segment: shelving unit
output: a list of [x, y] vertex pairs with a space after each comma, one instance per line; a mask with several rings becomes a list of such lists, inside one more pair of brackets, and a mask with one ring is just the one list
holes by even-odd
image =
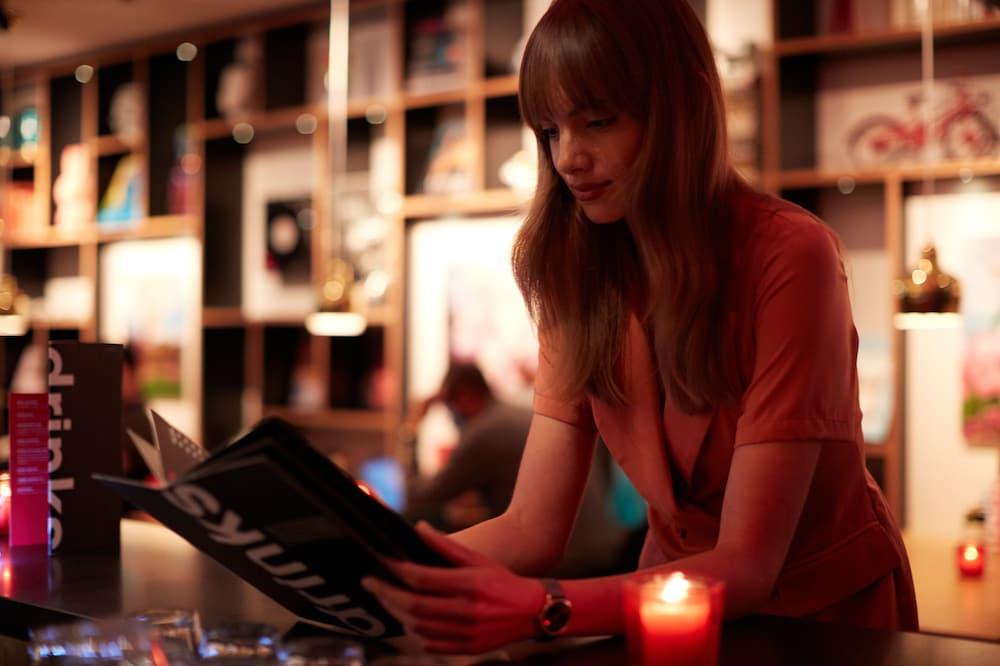
[[[824, 169], [819, 166], [817, 132], [818, 121], [817, 98], [826, 85], [848, 86], [853, 76], [869, 87], [920, 80], [921, 29], [885, 29], [860, 33], [816, 34], [821, 3], [774, 0], [772, 7], [775, 42], [764, 58], [763, 186], [817, 213], [840, 234], [846, 248], [849, 273], [853, 258], [863, 264], [863, 274], [870, 282], [854, 286], [856, 322], [888, 340], [894, 369], [891, 423], [884, 441], [866, 443], [865, 454], [870, 470], [885, 492], [893, 511], [905, 522], [903, 467], [905, 455], [902, 406], [905, 385], [903, 334], [892, 325], [898, 308], [890, 292], [893, 279], [903, 275], [905, 234], [904, 201], [928, 176], [938, 181], [938, 191], [962, 191], [965, 186], [997, 190], [1000, 158], [944, 161], [929, 165], [918, 162], [857, 169]], [[938, 77], [1000, 73], [1000, 16], [994, 15], [976, 22], [935, 24], [933, 32]]]
[[[319, 1], [312, 7], [260, 17], [120, 49], [79, 56], [14, 74], [15, 85], [35, 88], [43, 132], [33, 161], [14, 153], [0, 153], [0, 170], [34, 181], [40, 222], [30, 229], [4, 230], [1, 238], [8, 265], [32, 296], [38, 297], [55, 255], [76, 275], [91, 278], [99, 310], [100, 248], [121, 241], [190, 237], [203, 245], [203, 295], [197, 311], [200, 321], [200, 433], [191, 433], [209, 445], [220, 443], [262, 416], [278, 415], [297, 423], [323, 448], [345, 451], [352, 462], [373, 455], [398, 455], [404, 412], [405, 239], [408, 221], [446, 216], [515, 213], [524, 202], [485, 173], [497, 167], [497, 155], [520, 148], [520, 135], [510, 129], [516, 122], [516, 74], [485, 66], [485, 47], [514, 50], [513, 39], [487, 31], [485, 18], [491, 11], [521, 12], [522, 0], [467, 0], [468, 28], [460, 43], [468, 58], [449, 89], [417, 94], [407, 88], [408, 54], [405, 44], [416, 14], [429, 17], [444, 11], [444, 2], [391, 0], [351, 1], [352, 21], [386, 20], [391, 38], [386, 41], [389, 88], [350, 99], [352, 158], [367, 170], [368, 150], [376, 132], [398, 148], [390, 175], [399, 205], [387, 215], [389, 227], [384, 260], [390, 283], [386, 298], [367, 312], [368, 332], [356, 339], [314, 338], [305, 331], [305, 313], [262, 315], [248, 309], [243, 286], [243, 252], [249, 216], [244, 185], [257, 146], [262, 142], [292, 141], [308, 146], [311, 175], [302, 175], [302, 190], [313, 200], [309, 283], [318, 290], [331, 244], [327, 192], [329, 161], [326, 105], [310, 75], [309, 35], [329, 23], [329, 2]], [[52, 226], [52, 188], [62, 147], [77, 142], [89, 148], [95, 206], [120, 155], [134, 154], [145, 171], [144, 217], [125, 229], [107, 230], [96, 222], [71, 230]], [[454, 106], [471, 140], [470, 191], [459, 195], [422, 194], [419, 183], [440, 108]], [[217, 108], [216, 89], [245, 38], [262, 52], [262, 66], [248, 110], [227, 117]], [[128, 146], [112, 132], [106, 121], [113, 92], [126, 81], [139, 85], [145, 99], [145, 131], [138, 145]], [[26, 344], [69, 335], [85, 341], [101, 338], [96, 315], [81, 323], [34, 320], [30, 335], [3, 341], [0, 366], [7, 378]], [[190, 207], [185, 214], [171, 212], [167, 183], [174, 160], [179, 126], [185, 126], [192, 177]], [[291, 399], [291, 376], [304, 371], [321, 387], [322, 405], [298, 406]], [[199, 50], [193, 61], [181, 62], [173, 52], [179, 41], [192, 42]], [[82, 61], [94, 66], [93, 79], [81, 85], [73, 72]], [[250, 143], [236, 142], [233, 131], [243, 123], [254, 129]]]

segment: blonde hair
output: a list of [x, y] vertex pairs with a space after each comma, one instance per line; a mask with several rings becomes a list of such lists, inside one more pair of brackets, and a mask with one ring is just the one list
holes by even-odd
[[[522, 118], [535, 131], [539, 149], [539, 180], [534, 201], [515, 242], [512, 260], [516, 280], [542, 336], [561, 349], [552, 360], [561, 389], [570, 397], [588, 392], [615, 405], [626, 402], [618, 370], [629, 309], [639, 307], [639, 315], [651, 332], [664, 388], [680, 408], [690, 412], [704, 410], [736, 394], [738, 381], [732, 345], [724, 343], [724, 309], [729, 260], [730, 199], [740, 183], [728, 160], [723, 96], [710, 45], [698, 18], [684, 0], [555, 0], [528, 39], [520, 73], [519, 89]], [[643, 139], [628, 180], [630, 199], [625, 221], [604, 226], [587, 222], [555, 168], [542, 127], [554, 117], [554, 106], [564, 102], [578, 108], [593, 108], [628, 114], [643, 126]]]

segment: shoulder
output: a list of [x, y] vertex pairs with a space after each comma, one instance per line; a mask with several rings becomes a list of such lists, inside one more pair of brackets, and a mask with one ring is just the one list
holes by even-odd
[[835, 232], [810, 212], [792, 203], [767, 194], [754, 191], [738, 196], [734, 212], [736, 228], [735, 238], [737, 242], [735, 249], [736, 263], [752, 276], [763, 276], [784, 273], [829, 273], [846, 279], [842, 266], [840, 242]]

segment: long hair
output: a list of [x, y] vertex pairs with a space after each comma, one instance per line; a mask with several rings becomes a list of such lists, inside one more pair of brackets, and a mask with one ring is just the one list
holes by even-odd
[[[685, 0], [555, 0], [528, 39], [520, 71], [519, 90], [521, 114], [538, 139], [539, 175], [535, 199], [515, 242], [512, 261], [516, 280], [542, 336], [560, 349], [553, 359], [559, 388], [569, 396], [588, 392], [615, 405], [626, 402], [619, 371], [628, 313], [634, 307], [652, 335], [663, 387], [678, 406], [688, 412], [703, 411], [738, 394], [733, 345], [724, 341], [726, 286], [730, 261], [729, 233], [731, 192], [740, 184], [729, 163], [722, 91], [709, 42], [700, 21]], [[644, 127], [641, 145], [627, 179], [629, 199], [626, 219], [614, 224], [589, 224], [556, 170], [541, 126], [553, 119], [558, 104], [627, 113]]]

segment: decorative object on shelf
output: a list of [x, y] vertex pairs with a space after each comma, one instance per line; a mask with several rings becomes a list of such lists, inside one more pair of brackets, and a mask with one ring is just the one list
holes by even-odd
[[420, 94], [461, 87], [464, 82], [464, 69], [466, 61], [465, 43], [469, 25], [469, 3], [458, 0], [449, 0], [441, 16], [427, 16], [420, 18], [413, 24], [409, 39], [406, 79], [406, 87], [409, 93]]
[[318, 306], [317, 311], [310, 314], [306, 320], [306, 328], [312, 335], [325, 336], [340, 336], [351, 337], [361, 335], [368, 328], [365, 316], [359, 312], [351, 298], [354, 285], [354, 271], [352, 266], [342, 259], [333, 258], [327, 262], [325, 277], [319, 291]]
[[747, 43], [741, 51], [730, 53], [715, 47], [716, 60], [726, 100], [727, 132], [731, 158], [734, 165], [746, 175], [753, 177], [759, 170], [759, 95], [758, 88], [759, 74], [757, 47], [752, 43]]
[[260, 74], [262, 51], [260, 44], [256, 39], [248, 37], [239, 41], [235, 48], [235, 60], [223, 68], [219, 81], [219, 86], [216, 97], [216, 107], [223, 118], [232, 118], [247, 114], [252, 108]]
[[142, 89], [137, 82], [129, 82], [119, 86], [113, 94], [108, 119], [108, 124], [115, 136], [131, 149], [136, 151], [140, 146], [144, 123], [144, 109]]
[[299, 198], [297, 199], [268, 201], [266, 205], [266, 226], [265, 230], [266, 262], [267, 269], [277, 273], [282, 284], [297, 285], [310, 285], [312, 248], [311, 239], [311, 231], [314, 225], [314, 214], [310, 198]]
[[170, 170], [167, 188], [168, 206], [168, 213], [175, 215], [196, 214], [195, 188], [198, 182], [197, 176], [201, 170], [201, 157], [198, 155], [186, 125], [181, 125], [175, 129], [173, 138], [174, 160]]
[[384, 305], [390, 280], [386, 268], [386, 245], [389, 229], [389, 222], [375, 207], [369, 183], [376, 179], [367, 173], [345, 174], [345, 188], [338, 199], [339, 215], [344, 219], [345, 231], [343, 242], [343, 250], [348, 261], [355, 267], [357, 283], [363, 294], [358, 296], [369, 307]]
[[4, 234], [15, 234], [48, 226], [46, 222], [39, 214], [38, 202], [35, 196], [34, 182], [20, 181], [5, 182], [0, 198], [0, 216], [4, 221], [3, 230]]
[[915, 267], [906, 278], [896, 280], [894, 288], [902, 312], [938, 313], [945, 312], [958, 312], [961, 294], [960, 282], [953, 276], [940, 270], [938, 266], [937, 251], [932, 243], [923, 248], [920, 259]]
[[484, 41], [483, 52], [486, 77], [504, 76], [516, 73], [519, 69], [523, 46], [520, 42], [524, 39], [523, 8], [523, 0], [504, 0], [497, 2], [484, 2], [484, 22], [489, 28], [489, 38]]
[[65, 276], [61, 277], [50, 277], [45, 280], [42, 305], [35, 316], [48, 321], [68, 322], [79, 325], [84, 325], [94, 313], [94, 286], [90, 278], [83, 276]]
[[519, 150], [501, 165], [499, 171], [499, 178], [502, 183], [514, 191], [521, 199], [528, 200], [533, 196], [537, 185], [537, 151], [533, 144], [531, 148], [523, 148]]
[[996, 2], [989, 0], [890, 0], [889, 5], [890, 22], [893, 28], [900, 29], [912, 29], [921, 25], [925, 18], [929, 5], [933, 15], [933, 20], [936, 25], [960, 22], [970, 22], [980, 20], [997, 11]]
[[13, 148], [22, 152], [29, 151], [37, 146], [41, 132], [39, 116], [36, 106], [27, 106], [19, 111], [16, 116], [14, 122], [15, 130], [13, 134]]
[[984, 529], [985, 515], [982, 509], [977, 508], [968, 512], [965, 517], [965, 524], [962, 538], [956, 548], [956, 558], [960, 574], [965, 577], [980, 577], [984, 574], [986, 561], [986, 554]]
[[0, 336], [20, 336], [26, 334], [28, 327], [28, 318], [29, 302], [27, 296], [19, 290], [16, 280], [13, 275], [5, 274], [0, 271]]
[[141, 207], [141, 196], [143, 185], [143, 175], [139, 160], [135, 155], [129, 154], [120, 158], [115, 168], [108, 186], [101, 199], [97, 214], [97, 221], [108, 226], [130, 226], [139, 220], [143, 214]]
[[90, 223], [94, 216], [94, 209], [91, 171], [89, 150], [83, 144], [70, 144], [63, 149], [60, 156], [59, 174], [53, 184], [52, 193], [54, 205], [54, 213], [53, 217], [55, 226], [66, 228], [79, 228]]
[[390, 94], [393, 88], [392, 71], [390, 64], [390, 50], [385, 47], [393, 39], [392, 28], [388, 15], [384, 9], [375, 9], [369, 14], [362, 13], [351, 17], [349, 44], [350, 54], [348, 63], [349, 69], [348, 83], [349, 89], [349, 97], [353, 99], [383, 96]]
[[433, 137], [427, 160], [427, 165], [423, 182], [423, 192], [427, 194], [456, 194], [472, 191], [472, 176], [475, 153], [467, 133], [464, 114], [461, 108], [447, 107], [440, 110], [440, 115]]

